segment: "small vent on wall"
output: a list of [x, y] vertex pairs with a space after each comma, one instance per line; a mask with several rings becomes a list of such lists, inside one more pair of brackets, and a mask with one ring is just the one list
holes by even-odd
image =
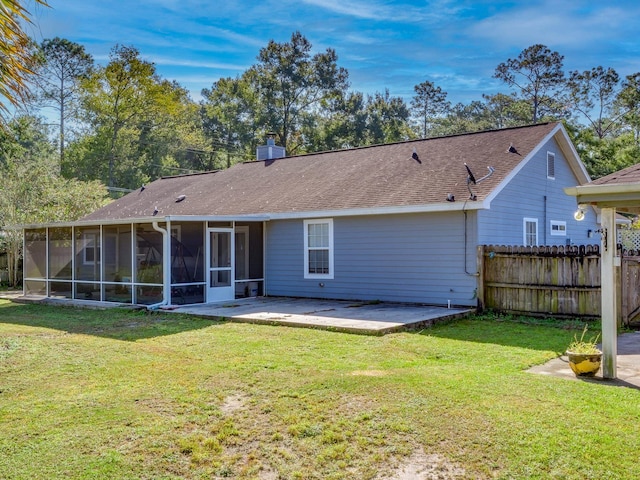
[[547, 152], [547, 177], [552, 179], [555, 178], [555, 154], [550, 152]]

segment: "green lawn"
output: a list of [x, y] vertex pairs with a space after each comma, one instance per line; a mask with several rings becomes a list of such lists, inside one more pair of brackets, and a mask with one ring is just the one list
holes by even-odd
[[526, 368], [557, 356], [579, 330], [556, 323], [488, 316], [470, 318], [418, 332], [372, 337], [306, 329], [217, 322], [173, 314], [152, 314], [116, 309], [103, 311], [16, 304], [0, 299], [0, 479], [115, 478], [175, 479], [179, 478], [298, 479], [389, 479], [399, 467], [416, 460], [433, 462], [440, 472], [424, 478], [585, 479], [640, 479], [640, 390], [527, 374]]

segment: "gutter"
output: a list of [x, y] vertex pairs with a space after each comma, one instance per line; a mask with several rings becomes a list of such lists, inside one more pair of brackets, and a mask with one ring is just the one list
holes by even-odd
[[[156, 221], [186, 221], [191, 222], [204, 221], [229, 221], [264, 222], [275, 220], [283, 220], [357, 216], [443, 212], [463, 211], [489, 209], [491, 200], [495, 196], [491, 194], [486, 198], [470, 203], [464, 202], [446, 202], [416, 205], [396, 206], [386, 206], [359, 208], [278, 212], [259, 214], [220, 215], [168, 215], [163, 217], [155, 216]], [[108, 225], [120, 225], [148, 223], [152, 220], [148, 217], [133, 217], [131, 218], [104, 219], [67, 221], [37, 224], [27, 224], [6, 226], [2, 228], [18, 230], [59, 227], [80, 227]]]
[[160, 227], [157, 221], [152, 221], [152, 227], [163, 235], [163, 300], [158, 303], [149, 305], [145, 308], [150, 311], [156, 310], [162, 306], [166, 306], [170, 304], [170, 291], [171, 285], [170, 280], [171, 276], [170, 272], [171, 264], [171, 249], [170, 245], [171, 239], [168, 230]]
[[[83, 220], [69, 221], [35, 224], [27, 224], [4, 226], [5, 229], [32, 229], [52, 227], [70, 227], [75, 226], [79, 227], [109, 225], [147, 224], [153, 220], [148, 217], [134, 217], [130, 218]], [[253, 222], [268, 221], [271, 217], [265, 214], [253, 215], [247, 215], [243, 214], [241, 215], [173, 215], [168, 215], [163, 217], [157, 216], [152, 218], [160, 222], [181, 221], [187, 221], [191, 222], [200, 221], [218, 221], [222, 222], [227, 221], [242, 221]]]
[[591, 183], [572, 187], [567, 187], [563, 189], [566, 194], [571, 196], [588, 195], [588, 194], [595, 195], [622, 194], [626, 193], [637, 194], [638, 192], [638, 183], [624, 183], [602, 184], [596, 184]]

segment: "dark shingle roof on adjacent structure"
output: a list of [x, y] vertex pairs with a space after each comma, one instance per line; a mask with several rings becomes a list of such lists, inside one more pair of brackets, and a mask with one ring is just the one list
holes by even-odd
[[595, 180], [590, 184], [595, 185], [606, 185], [623, 184], [640, 183], [640, 164], [636, 164], [626, 168]]
[[[289, 157], [275, 160], [246, 162], [222, 171], [160, 179], [111, 203], [82, 219], [86, 221], [151, 218], [157, 206], [158, 217], [190, 215], [207, 216], [261, 215], [385, 208], [441, 204], [447, 209], [447, 194], [455, 195], [456, 204], [468, 200], [466, 162], [478, 179], [488, 173], [487, 166], [495, 167], [495, 173], [485, 181], [472, 187], [479, 203], [493, 192], [508, 176], [544, 139], [558, 128], [557, 122], [538, 125], [474, 133]], [[514, 146], [518, 153], [508, 152], [510, 145]], [[411, 157], [415, 148], [419, 161]], [[183, 201], [175, 202], [180, 195], [186, 195]]]

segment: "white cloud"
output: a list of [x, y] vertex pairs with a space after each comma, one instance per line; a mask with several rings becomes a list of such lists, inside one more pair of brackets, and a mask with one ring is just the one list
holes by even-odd
[[345, 43], [349, 43], [363, 45], [369, 45], [377, 43], [381, 40], [378, 39], [380, 38], [373, 35], [366, 35], [351, 33], [346, 35], [341, 39]]
[[377, 5], [372, 1], [368, 2], [361, 2], [345, 0], [302, 0], [302, 3], [315, 6], [335, 13], [363, 19], [375, 19], [388, 18], [390, 13], [388, 9], [383, 6]]
[[382, 22], [404, 22], [419, 23], [423, 22], [434, 23], [454, 14], [460, 9], [455, 1], [447, 0], [433, 0], [424, 2], [424, 5], [418, 6], [396, 2], [387, 2], [379, 3], [373, 0], [368, 1], [348, 0], [302, 0], [302, 3], [318, 7], [336, 14], [367, 20], [374, 20]]
[[611, 32], [624, 28], [630, 14], [629, 10], [615, 7], [605, 7], [597, 9], [584, 9], [580, 3], [547, 1], [534, 7], [528, 6], [523, 7], [517, 6], [509, 10], [503, 10], [498, 14], [479, 21], [470, 26], [469, 32], [472, 37], [488, 40], [499, 45], [519, 46], [525, 48], [536, 43], [542, 43], [555, 49], [566, 47], [588, 49], [590, 45], [594, 45], [611, 36]]
[[227, 70], [237, 71], [242, 72], [250, 67], [247, 65], [234, 64], [221, 62], [214, 62], [202, 61], [190, 58], [182, 57], [178, 58], [159, 55], [150, 55], [146, 58], [157, 65], [195, 68], [202, 69]]

